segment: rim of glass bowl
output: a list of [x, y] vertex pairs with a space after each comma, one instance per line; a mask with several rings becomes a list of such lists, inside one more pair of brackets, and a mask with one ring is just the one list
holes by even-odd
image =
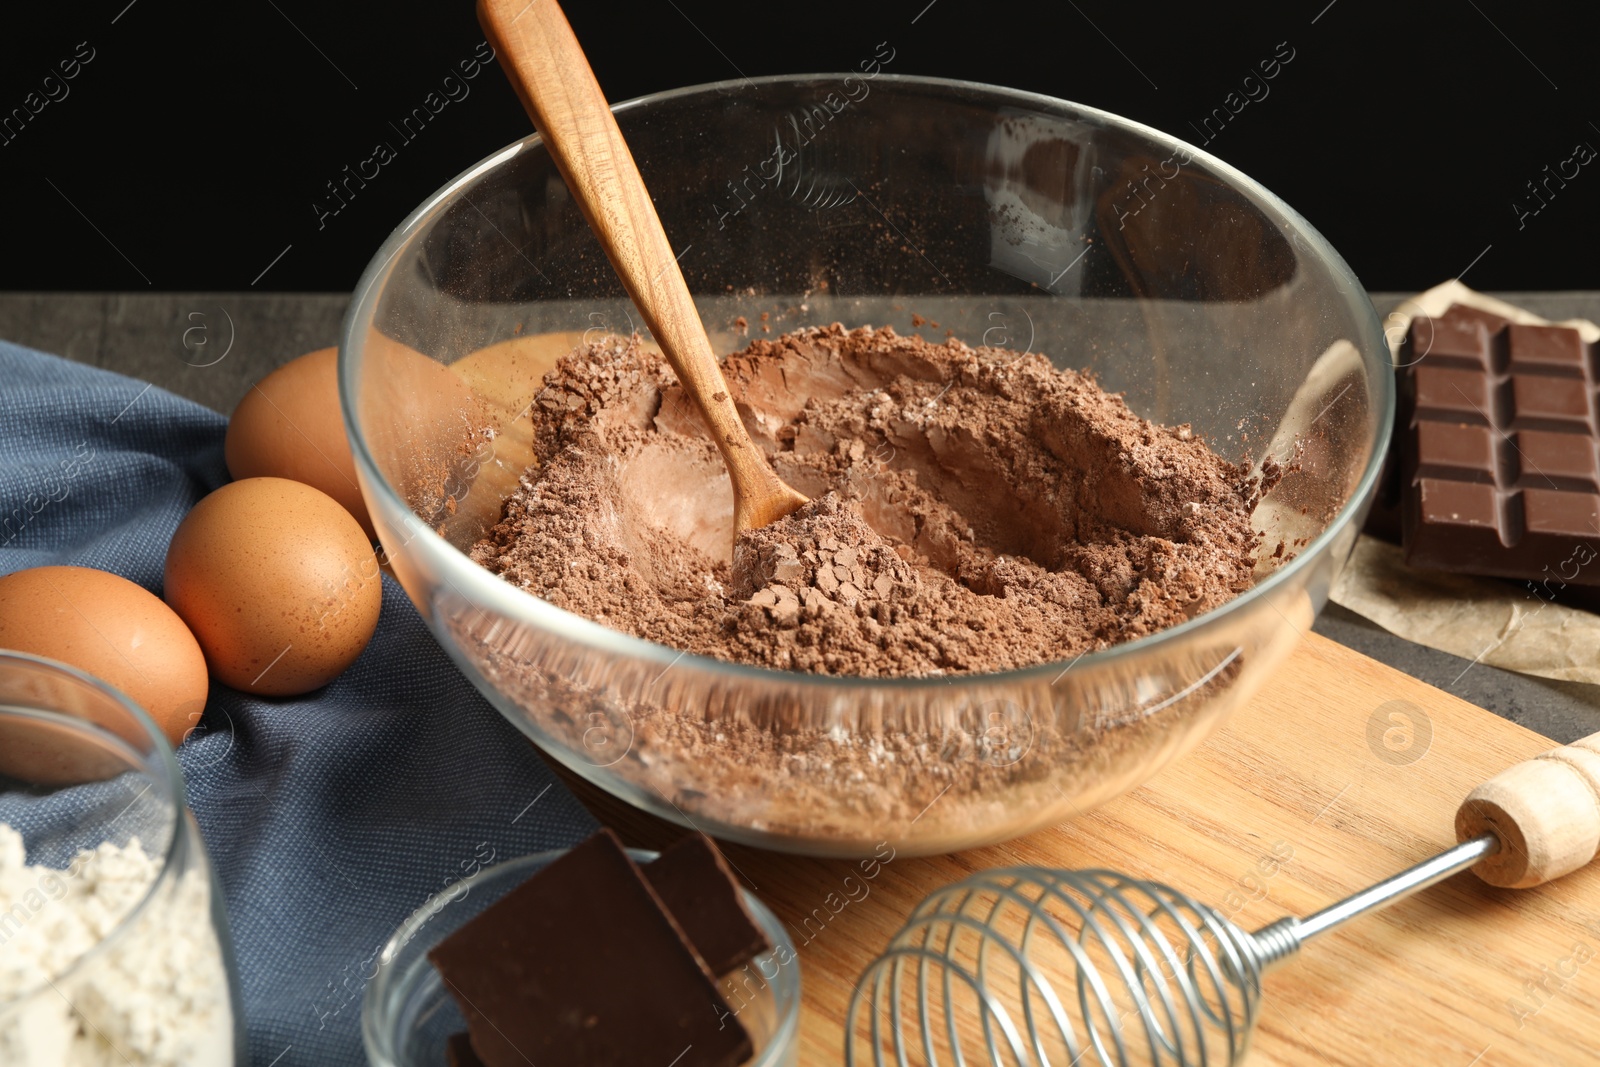
[[118, 689], [75, 667], [50, 658], [0, 648], [0, 665], [10, 662], [31, 663], [66, 675], [87, 685], [124, 707], [154, 743], [152, 766], [145, 768], [146, 773], [165, 778], [174, 802], [174, 828], [167, 848], [161, 859], [161, 868], [139, 900], [104, 937], [60, 972], [8, 1001], [0, 1001], [0, 1016], [60, 982], [68, 979], [119, 941], [143, 914], [159, 890], [175, 879], [178, 860], [189, 846], [186, 796], [181, 770], [170, 743], [144, 710]]
[[[482, 869], [432, 895], [402, 921], [377, 954], [379, 970], [363, 991], [360, 1026], [363, 1045], [369, 1057], [391, 1067], [397, 1062], [393, 1029], [395, 1020], [387, 1009], [390, 987], [399, 975], [390, 966], [397, 955], [463, 891], [469, 891], [490, 878], [522, 868], [540, 869], [571, 851], [570, 847], [525, 854]], [[760, 1056], [749, 1061], [742, 1067], [768, 1067], [781, 1061], [797, 1040], [803, 978], [797, 974], [792, 1009], [782, 1011], [772, 1037]], [[759, 897], [740, 886], [741, 899], [755, 914], [759, 924], [769, 936], [777, 935], [770, 953], [784, 946], [798, 968], [800, 959], [786, 928]], [[661, 854], [654, 850], [626, 848], [627, 855], [637, 864], [654, 862]], [[768, 984], [776, 991], [777, 985], [768, 979]]]
[[[1299, 233], [1309, 247], [1352, 292], [1360, 293], [1354, 310], [1358, 319], [1365, 304], [1366, 333], [1363, 363], [1377, 389], [1377, 434], [1366, 466], [1348, 500], [1326, 527], [1287, 564], [1236, 597], [1176, 626], [1105, 649], [1009, 671], [925, 677], [879, 677], [826, 675], [741, 664], [695, 654], [609, 628], [558, 607], [516, 587], [476, 563], [421, 522], [377, 468], [354, 414], [355, 370], [387, 266], [413, 239], [415, 232], [475, 180], [520, 153], [543, 144], [537, 132], [495, 152], [458, 174], [415, 209], [390, 235], [364, 271], [342, 326], [337, 368], [341, 411], [356, 463], [387, 504], [407, 516], [408, 544], [421, 540], [458, 593], [470, 601], [596, 650], [668, 665], [677, 664], [761, 682], [843, 688], [917, 689], [976, 682], [1012, 682], [1061, 673], [1064, 667], [1094, 667], [1141, 655], [1214, 625], [1284, 585], [1322, 556], [1368, 501], [1388, 449], [1396, 400], [1388, 347], [1375, 309], [1348, 264], [1304, 217], [1261, 184], [1214, 155], [1152, 127], [1108, 112], [1051, 96], [977, 82], [924, 76], [880, 74], [878, 78], [902, 85], [981, 94], [1002, 103], [1030, 105], [1053, 112], [1064, 110], [1143, 137], [1166, 150], [1185, 151], [1282, 215], [1288, 231]], [[728, 80], [694, 85], [639, 97], [613, 105], [613, 112], [630, 111], [659, 102], [699, 95], [726, 95], [754, 85], [795, 85], [846, 78], [842, 73], [811, 73]]]

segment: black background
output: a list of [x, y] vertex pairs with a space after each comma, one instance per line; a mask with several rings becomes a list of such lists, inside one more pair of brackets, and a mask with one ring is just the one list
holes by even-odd
[[[1048, 3], [961, 0], [723, 5], [694, 0], [570, 3], [565, 8], [610, 100], [744, 75], [852, 70], [884, 40], [896, 50], [888, 71], [984, 81], [1050, 94], [1113, 111], [1194, 141], [1196, 123], [1287, 41], [1295, 60], [1206, 147], [1283, 196], [1331, 240], [1370, 289], [1417, 290], [1458, 275], [1481, 290], [1600, 288], [1595, 239], [1600, 213], [1600, 159], [1588, 165], [1520, 222], [1513, 203], [1536, 208], [1525, 185], [1570, 158], [1579, 142], [1600, 148], [1595, 42], [1585, 7], [1488, 0], [1176, 5], [1146, 0], [1052, 0]], [[491, 65], [321, 231], [312, 204], [346, 164], [355, 165], [483, 40], [470, 3], [438, 0], [230, 0], [225, 5], [184, 0], [97, 0], [0, 13], [0, 117], [12, 111], [86, 41], [95, 58], [0, 151], [0, 288], [16, 290], [349, 290], [384, 236], [424, 197], [473, 162], [528, 132], [528, 123], [499, 70]]]

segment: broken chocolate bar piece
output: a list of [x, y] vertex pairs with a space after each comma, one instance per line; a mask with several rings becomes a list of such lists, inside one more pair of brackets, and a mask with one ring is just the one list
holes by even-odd
[[717, 847], [703, 833], [685, 837], [666, 849], [656, 861], [642, 866], [640, 870], [714, 976], [722, 976], [735, 970], [772, 945], [762, 929], [744, 906], [739, 887]]
[[1600, 564], [1592, 565], [1600, 548], [1600, 422], [1596, 408], [1600, 374], [1595, 351], [1574, 328], [1512, 324], [1491, 313], [1455, 305], [1439, 317], [1414, 319], [1401, 355], [1402, 518], [1406, 562], [1418, 567], [1520, 579], [1539, 584], [1600, 586]]
[[611, 831], [603, 829], [501, 898], [430, 951], [428, 955], [468, 1022], [472, 1046], [486, 1067], [619, 1067], [659, 1062], [684, 1067], [735, 1067], [752, 1057], [751, 1039], [737, 1019], [730, 1016], [713, 980]]
[[471, 1045], [469, 1033], [461, 1032], [449, 1036], [447, 1047], [447, 1067], [486, 1067]]

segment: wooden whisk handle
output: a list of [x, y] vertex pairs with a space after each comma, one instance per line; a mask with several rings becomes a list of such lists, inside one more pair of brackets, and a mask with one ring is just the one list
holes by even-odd
[[1599, 732], [1511, 767], [1473, 790], [1458, 809], [1456, 823], [1457, 839], [1463, 841], [1493, 832], [1501, 841], [1500, 848], [1471, 869], [1490, 885], [1523, 889], [1558, 878], [1588, 864], [1600, 849], [1600, 736]]

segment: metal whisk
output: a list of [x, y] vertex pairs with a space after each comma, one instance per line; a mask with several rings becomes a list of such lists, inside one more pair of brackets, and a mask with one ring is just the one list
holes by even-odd
[[985, 871], [936, 892], [923, 902], [864, 973], [853, 994], [846, 1023], [846, 1063], [897, 1064], [1082, 1064], [1192, 1067], [1239, 1064], [1247, 1051], [1259, 1004], [1263, 970], [1297, 953], [1305, 942], [1369, 911], [1377, 910], [1469, 867], [1491, 885], [1521, 888], [1551, 880], [1587, 864], [1600, 848], [1600, 733], [1510, 768], [1471, 792], [1456, 814], [1457, 846], [1306, 918], [1286, 917], [1250, 933], [1219, 912], [1165, 885], [1102, 870], [1067, 871], [1024, 866]]

